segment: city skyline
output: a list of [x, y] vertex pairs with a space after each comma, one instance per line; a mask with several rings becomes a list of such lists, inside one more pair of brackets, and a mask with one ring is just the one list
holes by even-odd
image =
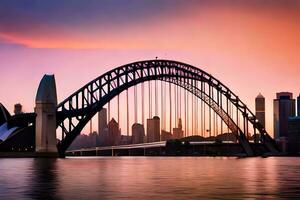
[[[278, 1], [274, 3], [258, 1], [234, 4], [230, 1], [225, 1], [214, 3], [207, 1], [183, 3], [182, 1], [167, 1], [162, 5], [146, 5], [133, 1], [126, 6], [120, 5], [116, 1], [100, 3], [83, 4], [79, 2], [66, 6], [53, 3], [39, 4], [29, 1], [33, 6], [21, 5], [17, 7], [10, 1], [4, 1], [0, 9], [8, 17], [0, 19], [0, 51], [1, 65], [0, 72], [3, 82], [10, 83], [10, 88], [5, 84], [0, 84], [0, 92], [8, 95], [2, 96], [1, 102], [13, 113], [13, 107], [16, 102], [21, 102], [24, 112], [32, 112], [34, 107], [34, 98], [40, 78], [46, 73], [55, 74], [58, 86], [57, 90], [59, 102], [91, 80], [117, 66], [134, 61], [144, 59], [164, 58], [182, 61], [196, 66], [206, 71], [219, 79], [230, 88], [255, 112], [254, 99], [260, 91], [266, 98], [266, 127], [269, 133], [273, 136], [273, 101], [276, 92], [289, 91], [298, 96], [300, 89], [298, 82], [298, 78], [300, 62], [297, 55], [299, 51], [299, 27], [295, 25], [299, 20], [300, 15], [297, 9], [298, 1]], [[122, 19], [116, 15], [121, 10], [129, 15]], [[82, 14], [75, 14], [71, 11], [84, 7]], [[96, 118], [93, 122], [93, 130], [97, 129]], [[174, 17], [173, 10], [176, 8], [179, 12]], [[125, 130], [125, 123], [121, 123], [121, 129]], [[100, 14], [103, 7], [108, 8]], [[83, 132], [89, 132], [87, 126]], [[10, 90], [19, 91], [13, 94]], [[133, 8], [139, 10], [132, 13]], [[102, 43], [103, 38], [108, 42]], [[144, 19], [142, 23], [137, 19]], [[156, 42], [150, 42], [150, 38]], [[25, 28], [23, 24], [29, 26]]]

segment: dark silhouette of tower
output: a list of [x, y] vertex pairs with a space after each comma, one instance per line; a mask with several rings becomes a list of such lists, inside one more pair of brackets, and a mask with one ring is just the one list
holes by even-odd
[[255, 106], [256, 116], [260, 123], [265, 127], [265, 99], [261, 93], [259, 93], [259, 94], [255, 99]]
[[300, 93], [299, 96], [297, 98], [297, 116], [300, 116]]
[[135, 144], [143, 143], [144, 142], [145, 132], [144, 127], [143, 125], [138, 123], [134, 123], [132, 126], [132, 143]]
[[106, 108], [102, 108], [98, 113], [98, 133], [99, 135], [102, 134], [107, 127], [107, 110]]
[[115, 119], [113, 117], [110, 122], [108, 124], [108, 141], [109, 145], [114, 146], [119, 145], [121, 137], [119, 126]]
[[293, 99], [293, 94], [289, 92], [281, 92], [276, 94], [276, 99], [274, 99], [274, 136], [276, 139], [280, 137], [285, 137], [287, 136], [288, 128], [288, 118], [291, 117], [295, 116], [295, 99]]
[[160, 118], [157, 116], [155, 116], [151, 119], [147, 119], [147, 142], [156, 142], [160, 141]]
[[177, 128], [173, 128], [173, 135], [174, 139], [179, 139], [183, 137], [182, 122], [182, 121], [180, 117], [178, 120], [178, 127]]

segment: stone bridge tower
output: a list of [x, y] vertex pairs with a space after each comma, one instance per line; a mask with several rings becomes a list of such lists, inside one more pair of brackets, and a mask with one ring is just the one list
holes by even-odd
[[57, 98], [55, 78], [54, 75], [44, 75], [39, 85], [35, 101], [36, 105], [35, 104], [36, 122], [36, 134], [35, 136], [36, 152], [40, 154], [47, 155], [57, 155], [57, 148], [56, 146], [57, 142], [56, 135], [56, 118]]

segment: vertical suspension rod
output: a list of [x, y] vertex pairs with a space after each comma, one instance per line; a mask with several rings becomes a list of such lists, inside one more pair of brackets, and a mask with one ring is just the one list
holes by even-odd
[[110, 113], [110, 100], [108, 103], [108, 121], [110, 121], [110, 116], [111, 118]]
[[[213, 136], [216, 136], [215, 121], [215, 112], [213, 112], [212, 115], [213, 131]], [[214, 99], [214, 90], [212, 87], [211, 92], [211, 97], [213, 101]]]
[[163, 86], [163, 81], [160, 82], [161, 88], [161, 96], [160, 94], [161, 102], [161, 129], [164, 130], [165, 130], [164, 123], [164, 110], [163, 112], [164, 108], [164, 104], [163, 106], [164, 101]]
[[[184, 90], [184, 106], [185, 120], [185, 125], [184, 136], [187, 137], [187, 100], [186, 93], [187, 93], [185, 89]], [[186, 82], [185, 78], [184, 81], [185, 82]]]
[[[229, 104], [228, 96], [226, 99], [226, 112], [229, 117], [231, 117], [229, 111], [229, 107], [228, 102]], [[229, 133], [229, 128], [227, 124], [227, 133]]]
[[120, 128], [120, 105], [119, 107], [120, 101], [119, 95], [118, 93], [117, 100], [117, 117], [118, 125]]
[[[194, 95], [192, 92], [191, 96], [192, 106], [192, 135], [194, 135]], [[192, 88], [194, 88], [194, 81], [192, 78], [191, 82], [192, 84]]]
[[155, 115], [158, 116], [158, 91], [157, 80], [155, 80]]
[[[221, 92], [220, 97], [220, 106], [223, 111], [223, 100], [222, 102], [223, 96]], [[220, 120], [221, 124], [221, 134], [225, 133], [223, 131], [223, 120]]]
[[[216, 132], [217, 136], [219, 132], [218, 125], [218, 116], [216, 112]], [[218, 89], [216, 90], [217, 94], [217, 103], [220, 109], [220, 105], [219, 94], [219, 90]]]
[[181, 96], [182, 98], [181, 93], [182, 88], [180, 86], [179, 88], [179, 117], [181, 118], [182, 117], [181, 114], [182, 114], [181, 111]]
[[170, 111], [169, 116], [170, 114], [169, 119], [169, 126], [171, 127], [169, 127], [171, 135], [172, 133], [172, 98], [171, 94], [172, 96], [171, 87], [171, 82], [169, 82], [169, 105]]
[[90, 135], [93, 131], [92, 124], [92, 119], [91, 117], [90, 124]]
[[148, 90], [149, 104], [149, 110], [148, 115], [149, 113], [149, 119], [152, 118], [152, 94], [151, 89], [152, 91], [151, 82], [150, 80], [148, 83]]
[[[202, 109], [203, 110], [201, 114], [202, 114], [201, 121], [202, 119], [203, 129], [202, 127], [203, 132], [202, 133], [204, 138], [206, 135], [206, 116], [205, 109], [205, 105], [202, 99], [201, 103]], [[205, 86], [203, 81], [201, 81], [201, 91], [202, 91], [201, 95], [205, 94]]]
[[145, 127], [145, 120], [144, 111], [145, 113], [144, 106], [144, 99], [145, 101], [144, 96], [144, 82], [142, 82], [141, 86], [141, 90], [142, 96], [141, 94], [142, 98], [142, 123]]
[[[203, 100], [201, 99], [200, 107], [201, 111], [200, 109], [200, 114], [201, 124], [200, 122], [201, 128], [200, 135], [203, 136], [203, 132], [204, 134], [203, 129]], [[203, 92], [203, 85], [202, 81], [200, 82], [201, 86], [200, 87], [201, 93], [200, 94], [202, 98], [203, 94], [202, 96]]]
[[238, 101], [236, 104], [236, 113], [237, 123], [237, 127], [239, 127], [239, 117], [238, 113], [239, 115], [238, 110]]
[[[195, 104], [196, 108], [195, 110], [196, 114], [195, 120], [196, 126], [196, 135], [198, 135], [198, 98], [195, 94], [195, 100], [196, 106]], [[198, 83], [199, 82], [195, 81], [196, 85], [197, 90], [198, 88]]]
[[167, 114], [167, 106], [166, 108], [167, 102], [167, 84], [164, 82], [163, 86], [164, 90], [164, 103], [163, 101], [164, 107], [164, 125], [166, 131], [167, 129], [167, 120], [166, 122]]
[[138, 112], [137, 97], [137, 87], [138, 86], [134, 85], [134, 122], [137, 123], [137, 118], [138, 118], [137, 114], [138, 116]]
[[129, 136], [129, 104], [128, 93], [128, 89], [126, 89], [126, 99], [127, 113], [127, 136]]
[[249, 136], [248, 133], [246, 131], [246, 126], [245, 119], [245, 115], [243, 118], [243, 129], [244, 133], [248, 140]]
[[[190, 132], [189, 125], [189, 91], [186, 91], [186, 104], [187, 110], [186, 115], [187, 119], [187, 123], [186, 134], [188, 138]], [[189, 82], [189, 80], [186, 81]]]
[[[211, 137], [211, 108], [209, 105], [209, 137]], [[212, 96], [211, 93], [211, 86], [209, 83], [209, 96], [211, 97]]]
[[175, 100], [174, 106], [175, 110], [174, 108], [174, 117], [175, 115], [174, 120], [174, 127], [177, 127], [177, 90], [176, 92], [177, 85], [174, 85], [174, 102]]

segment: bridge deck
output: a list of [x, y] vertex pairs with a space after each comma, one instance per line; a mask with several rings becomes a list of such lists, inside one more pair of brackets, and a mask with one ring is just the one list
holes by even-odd
[[191, 142], [187, 145], [183, 144], [170, 144], [170, 146], [166, 145], [166, 142], [156, 142], [152, 143], [136, 144], [115, 146], [99, 147], [89, 148], [85, 148], [77, 150], [70, 150], [66, 152], [66, 156], [157, 156], [180, 155], [184, 156], [199, 155], [203, 156], [208, 155], [235, 156], [243, 155], [244, 156], [246, 155], [243, 150], [239, 143], [234, 143], [230, 141], [226, 141], [222, 143], [217, 143], [213, 141], [203, 141], [199, 142]]

